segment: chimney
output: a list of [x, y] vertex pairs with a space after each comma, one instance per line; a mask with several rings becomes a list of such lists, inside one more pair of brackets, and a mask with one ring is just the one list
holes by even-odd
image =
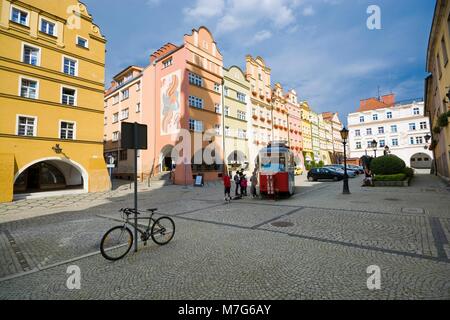
[[390, 93], [392, 94], [382, 96], [381, 98], [381, 102], [385, 103], [387, 105], [391, 106], [395, 104], [395, 95], [394, 93]]

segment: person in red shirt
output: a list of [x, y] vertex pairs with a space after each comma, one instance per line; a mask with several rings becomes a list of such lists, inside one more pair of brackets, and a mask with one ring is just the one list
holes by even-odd
[[229, 175], [227, 174], [225, 174], [223, 179], [225, 191], [225, 201], [230, 201], [231, 199], [231, 194], [230, 196], [231, 190], [231, 179]]

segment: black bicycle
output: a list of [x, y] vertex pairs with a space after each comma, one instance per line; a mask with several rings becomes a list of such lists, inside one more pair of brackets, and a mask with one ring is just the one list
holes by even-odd
[[[123, 221], [123, 225], [117, 226], [106, 232], [101, 241], [100, 248], [101, 253], [104, 258], [111, 261], [116, 261], [121, 259], [128, 254], [133, 244], [134, 236], [128, 225], [135, 229], [134, 220], [135, 209], [126, 208], [121, 210]], [[148, 220], [148, 224], [145, 230], [138, 228], [137, 229], [145, 246], [150, 238], [157, 244], [161, 246], [167, 244], [173, 239], [175, 232], [175, 223], [171, 218], [164, 216], [157, 219], [153, 219], [154, 214], [158, 209], [148, 209], [146, 210], [152, 214], [148, 217], [139, 216], [137, 220]], [[137, 214], [142, 215], [138, 210]], [[129, 216], [133, 214], [133, 218]]]

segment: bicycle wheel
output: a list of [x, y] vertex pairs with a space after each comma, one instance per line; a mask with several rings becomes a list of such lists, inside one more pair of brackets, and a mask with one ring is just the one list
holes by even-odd
[[133, 242], [133, 237], [132, 233], [130, 229], [124, 226], [118, 226], [109, 230], [103, 237], [101, 241], [100, 248], [101, 253], [104, 258], [111, 261], [116, 261], [122, 259], [130, 250], [132, 246]]
[[162, 217], [155, 221], [155, 222], [152, 227], [151, 232], [151, 236], [154, 242], [159, 245], [165, 245], [170, 242], [173, 238], [175, 233], [175, 226], [174, 222], [171, 218], [167, 217]]

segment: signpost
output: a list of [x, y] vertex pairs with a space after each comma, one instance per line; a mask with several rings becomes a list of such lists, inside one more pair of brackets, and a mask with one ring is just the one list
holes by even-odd
[[113, 170], [115, 167], [115, 158], [110, 154], [108, 157], [108, 162], [107, 167], [109, 172], [111, 184], [111, 191], [113, 188], [113, 177], [112, 179]]
[[143, 124], [122, 122], [121, 125], [121, 149], [134, 149], [134, 198], [135, 220], [135, 232], [134, 236], [135, 240], [134, 247], [136, 253], [138, 250], [138, 230], [137, 232], [138, 224], [137, 214], [138, 210], [138, 199], [137, 166], [138, 150], [147, 150], [147, 126]]

